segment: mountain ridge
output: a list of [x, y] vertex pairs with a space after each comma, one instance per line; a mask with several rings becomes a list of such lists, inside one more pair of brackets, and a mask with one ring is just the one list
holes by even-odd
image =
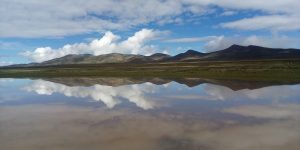
[[16, 65], [11, 65], [11, 67], [20, 67], [43, 66], [47, 66], [80, 64], [94, 64], [117, 63], [144, 63], [167, 62], [173, 62], [196, 61], [224, 61], [247, 60], [251, 60], [274, 59], [300, 59], [300, 49], [295, 49], [291, 48], [287, 49], [279, 48], [270, 48], [252, 45], [247, 46], [243, 46], [234, 44], [229, 47], [222, 50], [212, 52], [204, 53], [190, 49], [183, 53], [178, 54], [174, 56], [171, 56], [167, 54], [160, 53], [156, 53], [149, 56], [130, 54], [126, 54], [114, 53], [95, 56], [90, 54], [71, 54], [61, 57], [39, 63], [22, 64]]

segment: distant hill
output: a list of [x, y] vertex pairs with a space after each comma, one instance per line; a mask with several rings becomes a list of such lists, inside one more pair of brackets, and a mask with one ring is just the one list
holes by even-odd
[[116, 63], [137, 63], [154, 62], [166, 60], [166, 59], [172, 57], [169, 55], [160, 53], [156, 53], [152, 55], [148, 56], [129, 54], [110, 53], [112, 54], [107, 54], [96, 56], [89, 54], [80, 54], [78, 55], [72, 54], [46, 61], [39, 63], [21, 64], [15, 65], [11, 65], [11, 67], [23, 67], [42, 66], [50, 66], [76, 64], [95, 64]]
[[182, 61], [196, 59], [200, 59], [206, 55], [206, 53], [202, 53], [194, 50], [189, 50], [184, 53], [181, 53], [172, 57], [166, 60], [171, 61]]
[[50, 60], [40, 63], [35, 63], [15, 65], [9, 67], [20, 67], [43, 66], [51, 66], [71, 64], [93, 64], [116, 63], [143, 63], [166, 62], [170, 62], [193, 61], [222, 61], [245, 60], [251, 60], [274, 59], [291, 59], [300, 58], [300, 49], [291, 49], [269, 48], [251, 45], [247, 46], [233, 45], [223, 50], [208, 53], [204, 53], [193, 50], [189, 50], [183, 53], [177, 54], [179, 55], [171, 56], [166, 54], [158, 53], [148, 56], [128, 54], [123, 54], [115, 53], [96, 56], [89, 54], [73, 55], [67, 55], [63, 57]]
[[93, 78], [85, 77], [58, 77], [54, 78], [43, 78], [43, 80], [66, 85], [67, 86], [73, 87], [80, 86], [88, 87], [96, 85], [103, 85], [117, 87], [126, 85], [141, 84], [149, 82], [156, 85], [161, 85], [169, 83], [173, 81], [179, 83], [179, 84], [183, 84], [189, 87], [194, 87], [203, 84], [207, 83], [225, 86], [233, 90], [252, 89], [256, 89], [265, 87], [269, 86], [289, 84], [297, 84], [300, 82], [291, 81], [293, 82], [275, 82], [257, 81], [253, 81], [231, 80], [219, 80], [215, 79], [197, 78], [170, 78], [148, 77], [139, 78], [125, 77], [97, 77]]
[[287, 49], [273, 48], [269, 48], [251, 45], [249, 46], [231, 45], [230, 47], [220, 51], [212, 52], [207, 54], [203, 57], [200, 59], [205, 60], [247, 60], [268, 59], [285, 59], [296, 58], [300, 58], [300, 50], [298, 49]]
[[132, 63], [147, 62], [154, 62], [163, 61], [169, 58], [171, 58], [171, 56], [166, 54], [159, 53], [155, 53], [155, 54], [148, 56], [135, 57], [127, 61], [128, 62]]

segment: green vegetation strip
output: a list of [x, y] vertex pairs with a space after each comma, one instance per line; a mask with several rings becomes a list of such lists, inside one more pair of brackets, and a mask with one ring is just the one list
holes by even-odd
[[229, 79], [244, 80], [267, 81], [300, 81], [300, 60], [271, 60], [269, 61], [249, 61], [215, 62], [193, 62], [171, 63], [167, 63], [159, 64], [161, 63], [149, 64], [117, 64], [85, 65], [76, 65], [54, 66], [43, 67], [21, 68], [4, 68], [0, 69], [0, 78], [23, 78], [46, 77], [196, 77], [216, 79]]

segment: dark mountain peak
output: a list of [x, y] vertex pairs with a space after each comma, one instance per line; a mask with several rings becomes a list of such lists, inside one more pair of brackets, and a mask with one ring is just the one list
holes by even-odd
[[244, 52], [248, 52], [252, 53], [258, 51], [262, 51], [268, 49], [270, 48], [267, 48], [254, 45], [243, 46], [234, 44], [234, 45], [231, 46], [223, 50], [221, 50], [221, 52], [223, 51], [229, 53], [227, 52], [239, 53]]
[[156, 53], [149, 56], [152, 57], [165, 57], [165, 56], [169, 57], [171, 55], [160, 53]]
[[234, 45], [231, 45], [231, 47], [244, 47], [246, 46], [236, 44], [232, 44]]
[[92, 54], [69, 54], [62, 57], [56, 59], [69, 58], [81, 57], [85, 57], [94, 56]]
[[234, 44], [227, 48], [228, 49], [240, 49], [245, 48], [245, 46], [237, 45], [238, 44]]
[[232, 44], [234, 45], [232, 45], [226, 49], [250, 49], [261, 48], [268, 49], [265, 47], [263, 47], [255, 45], [241, 46], [243, 45]]
[[[248, 45], [248, 48], [264, 48], [264, 49], [268, 49], [266, 47], [258, 46], [257, 45]], [[269, 48], [268, 48], [269, 49]]]
[[197, 51], [190, 49], [188, 50], [183, 54], [197, 54], [202, 53]]
[[270, 48], [253, 45], [245, 46], [235, 45], [233, 45], [223, 50], [218, 51], [210, 53], [209, 53], [201, 60], [249, 60], [268, 59], [284, 59], [299, 58], [300, 56], [300, 51], [294, 49]]
[[205, 55], [205, 53], [203, 53], [193, 50], [189, 50], [183, 53], [179, 53], [181, 54], [176, 55], [173, 57], [168, 60], [175, 61], [181, 61], [195, 59], [199, 58]]
[[262, 46], [252, 45], [248, 45], [248, 47], [260, 47]]
[[171, 56], [166, 54], [160, 53], [157, 53], [153, 54], [147, 57], [151, 59], [150, 60], [156, 61], [160, 61], [170, 58]]
[[191, 50], [187, 50], [186, 52], [178, 54], [179, 55], [177, 55], [173, 57], [180, 56], [201, 56], [205, 54], [198, 51], [193, 50], [189, 49]]
[[275, 59], [300, 59], [300, 50], [298, 49], [268, 48], [254, 45], [244, 46], [235, 44], [223, 50], [208, 53], [204, 53], [193, 50], [187, 50], [186, 52], [173, 56], [161, 53], [156, 53], [152, 55], [148, 56], [129, 54], [113, 53], [95, 56], [91, 54], [71, 54], [61, 57], [39, 63], [24, 64], [18, 65], [13, 65], [20, 67], [40, 66], [44, 66], [74, 64], [92, 64], [115, 63], [145, 63], [158, 62], [169, 61], [173, 62], [188, 61], [218, 61], [249, 60]]

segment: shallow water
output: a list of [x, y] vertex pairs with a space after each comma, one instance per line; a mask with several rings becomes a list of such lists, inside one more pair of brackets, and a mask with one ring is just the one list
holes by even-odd
[[187, 79], [161, 79], [157, 78], [147, 79], [117, 78], [52, 78], [50, 79], [0, 79], [0, 150], [7, 150], [86, 150], [103, 149], [108, 150], [112, 149], [133, 150], [172, 150], [176, 149], [189, 150], [220, 150], [280, 150], [284, 149], [293, 150], [300, 150], [300, 84], [229, 81], [221, 81], [191, 78]]

